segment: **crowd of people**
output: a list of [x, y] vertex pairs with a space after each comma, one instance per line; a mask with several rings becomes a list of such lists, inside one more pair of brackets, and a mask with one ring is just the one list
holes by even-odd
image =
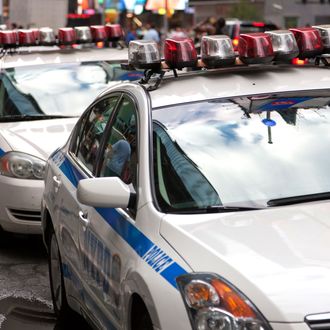
[[225, 19], [221, 17], [219, 18], [211, 17], [207, 18], [193, 27], [183, 28], [180, 24], [176, 24], [172, 25], [167, 33], [165, 33], [157, 28], [153, 23], [148, 23], [141, 27], [132, 26], [126, 30], [125, 36], [125, 40], [127, 44], [132, 40], [140, 39], [147, 40], [152, 40], [158, 43], [160, 43], [166, 38], [176, 39], [189, 38], [193, 39], [195, 43], [198, 43], [203, 35], [212, 35], [227, 34], [225, 27], [226, 23]]

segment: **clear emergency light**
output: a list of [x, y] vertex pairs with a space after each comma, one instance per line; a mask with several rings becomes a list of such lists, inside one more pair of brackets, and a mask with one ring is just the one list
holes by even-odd
[[5, 48], [9, 48], [14, 47], [17, 45], [17, 32], [15, 31], [0, 31], [0, 43], [1, 47]]
[[299, 55], [299, 51], [297, 43], [293, 33], [288, 30], [275, 30], [273, 31], [266, 31], [265, 33], [269, 35], [271, 39], [272, 44], [275, 57], [274, 59], [280, 61], [290, 61]]
[[110, 41], [119, 41], [123, 36], [123, 31], [120, 25], [118, 24], [107, 24], [106, 26], [105, 24], [105, 28], [107, 39]]
[[323, 50], [323, 44], [320, 33], [317, 29], [309, 27], [304, 27], [300, 28], [292, 28], [288, 30], [292, 31], [296, 39], [299, 50], [299, 58], [303, 59], [304, 58], [310, 58], [322, 54]]
[[321, 38], [324, 47], [323, 52], [330, 52], [330, 25], [318, 25], [312, 27], [316, 29], [319, 31]]
[[58, 41], [60, 45], [71, 45], [75, 43], [76, 41], [76, 37], [74, 29], [70, 27], [66, 27], [68, 28], [59, 28], [58, 33]]
[[233, 65], [235, 62], [235, 58], [236, 58], [234, 50], [231, 39], [227, 36], [223, 35], [216, 35], [212, 36], [203, 36], [201, 43], [201, 56], [203, 63], [205, 63], [206, 67], [211, 68], [215, 68], [228, 65]]
[[91, 43], [92, 41], [92, 35], [90, 27], [86, 26], [78, 26], [80, 27], [75, 27], [74, 29], [76, 37], [76, 42], [79, 44], [87, 43]]
[[93, 42], [102, 42], [106, 40], [107, 39], [105, 27], [101, 25], [92, 25], [90, 28], [92, 36]]
[[49, 46], [54, 45], [56, 44], [56, 40], [54, 30], [50, 28], [46, 27], [44, 27], [39, 29], [38, 37], [39, 43], [40, 45]]
[[192, 39], [187, 38], [187, 39], [178, 40], [168, 39], [165, 40], [164, 50], [164, 54], [165, 62], [171, 69], [181, 69], [187, 67], [197, 67], [197, 52]]
[[18, 44], [21, 46], [32, 46], [36, 45], [37, 40], [36, 37], [36, 33], [32, 30], [19, 29], [17, 33], [18, 37]]
[[158, 45], [155, 41], [141, 40], [134, 40], [130, 41], [128, 51], [128, 63], [137, 69], [160, 69], [161, 65], [161, 59], [159, 50]]
[[271, 39], [269, 35], [265, 33], [247, 33], [245, 34], [241, 34], [239, 38], [239, 42], [238, 49], [239, 57], [242, 62], [246, 64], [250, 64], [269, 63], [274, 59], [274, 53], [272, 44]]

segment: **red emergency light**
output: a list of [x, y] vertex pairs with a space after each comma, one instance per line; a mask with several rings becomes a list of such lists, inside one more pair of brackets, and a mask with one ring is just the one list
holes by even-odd
[[272, 44], [270, 36], [265, 33], [248, 33], [242, 34], [239, 37], [238, 51], [240, 60], [246, 64], [251, 64], [268, 63], [272, 61], [274, 57], [274, 53]]
[[60, 28], [58, 31], [58, 41], [60, 45], [71, 45], [75, 43], [76, 42], [76, 38], [74, 29], [70, 27], [66, 27], [68, 28]]
[[105, 41], [107, 37], [105, 27], [102, 25], [92, 25], [94, 26], [90, 26], [90, 28], [92, 36], [93, 42], [96, 42]]
[[187, 38], [180, 40], [166, 39], [164, 47], [164, 56], [166, 64], [172, 69], [181, 69], [187, 67], [197, 67], [197, 52], [192, 39]]
[[17, 32], [15, 31], [0, 31], [0, 45], [4, 48], [9, 48], [17, 46]]
[[320, 33], [317, 29], [309, 27], [302, 27], [300, 28], [293, 28], [289, 29], [294, 35], [296, 39], [299, 50], [299, 58], [303, 59], [306, 58], [314, 57], [323, 53], [323, 45]]
[[105, 26], [106, 35], [108, 40], [111, 41], [117, 41], [121, 39], [123, 35], [123, 31], [120, 25], [118, 24], [109, 24]]
[[21, 29], [22, 30], [18, 30], [18, 42], [19, 46], [31, 46], [36, 45], [36, 40], [37, 40], [35, 31], [31, 30], [27, 30]]

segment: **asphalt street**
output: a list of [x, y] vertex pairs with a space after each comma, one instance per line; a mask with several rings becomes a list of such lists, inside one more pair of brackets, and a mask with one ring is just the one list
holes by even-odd
[[31, 236], [15, 235], [4, 233], [0, 233], [0, 326], [1, 330], [18, 330], [73, 329], [72, 323], [74, 322], [74, 328], [85, 329], [89, 328], [81, 319], [69, 320], [62, 322], [57, 321], [52, 309], [51, 295], [49, 285], [47, 258], [46, 252], [40, 236]]

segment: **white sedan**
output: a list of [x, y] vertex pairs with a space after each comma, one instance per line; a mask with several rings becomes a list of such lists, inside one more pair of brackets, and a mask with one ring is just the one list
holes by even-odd
[[[8, 53], [1, 58], [0, 88], [0, 228], [11, 232], [31, 234], [41, 233], [41, 218], [40, 207], [43, 188], [44, 167], [51, 152], [65, 143], [72, 129], [82, 112], [103, 89], [114, 84], [119, 80], [131, 80], [137, 79], [136, 72], [126, 72], [120, 69], [120, 62], [128, 58], [126, 49], [105, 48], [101, 49], [84, 46], [73, 48], [69, 46], [64, 47], [55, 46], [32, 46], [18, 49], [13, 53]], [[10, 38], [12, 31], [3, 31], [5, 37]], [[28, 37], [30, 31], [25, 31]]]
[[[110, 88], [101, 94], [82, 115], [65, 146], [52, 154], [48, 161], [42, 208], [42, 219], [44, 238], [49, 254], [50, 279], [55, 312], [60, 316], [73, 310], [83, 315], [90, 324], [99, 329], [110, 329], [283, 330], [328, 329], [330, 298], [329, 216], [330, 212], [330, 83], [328, 67], [311, 65], [300, 67], [278, 63], [278, 58], [297, 56], [297, 49], [282, 46], [286, 54], [274, 52], [268, 33], [241, 35], [240, 46], [248, 38], [246, 57], [242, 48], [239, 53], [239, 61], [234, 57], [229, 37], [207, 37], [203, 63], [199, 62], [190, 41], [166, 40], [165, 45], [165, 64], [157, 61], [156, 47], [146, 42], [133, 42], [129, 56], [130, 64], [146, 68], [145, 78], [138, 83], [123, 83]], [[163, 79], [165, 66], [175, 69], [194, 65], [194, 71]], [[314, 28], [298, 30], [302, 38], [316, 38], [311, 44], [317, 45], [321, 38]], [[274, 36], [294, 44], [294, 34], [290, 31], [274, 32]], [[309, 57], [320, 54], [320, 49], [299, 49], [299, 53]], [[214, 42], [225, 47], [219, 56], [210, 53]], [[323, 63], [327, 65], [327, 57], [322, 56]], [[254, 65], [259, 61], [273, 63]]]

